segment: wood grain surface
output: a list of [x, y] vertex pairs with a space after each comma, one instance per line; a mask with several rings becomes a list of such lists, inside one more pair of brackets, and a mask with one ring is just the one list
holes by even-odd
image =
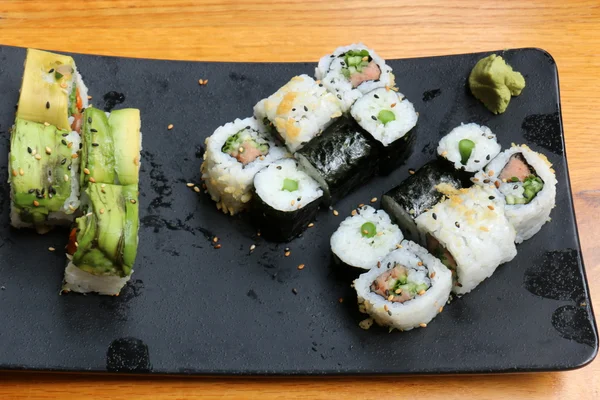
[[[519, 47], [542, 47], [556, 58], [559, 71], [568, 160], [585, 263], [596, 310], [600, 310], [600, 224], [596, 219], [600, 209], [600, 169], [596, 163], [600, 121], [600, 4], [598, 0], [473, 1], [422, 0], [418, 1], [290, 0], [275, 2], [267, 0], [222, 0], [200, 1], [134, 0], [74, 1], [44, 0], [1, 0], [0, 5], [0, 44], [95, 54], [187, 60], [240, 61], [314, 61], [339, 45], [362, 40], [387, 59], [462, 53]], [[600, 398], [600, 360], [577, 371], [525, 375], [392, 378], [236, 379], [119, 377], [104, 375], [73, 375], [0, 372], [0, 399], [183, 399], [236, 397], [261, 399], [414, 398], [443, 399], [476, 397], [480, 398], [583, 399]]]

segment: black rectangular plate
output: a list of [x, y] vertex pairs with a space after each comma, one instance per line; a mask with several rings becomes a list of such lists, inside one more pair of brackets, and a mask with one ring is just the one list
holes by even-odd
[[[578, 240], [565, 157], [556, 66], [550, 54], [535, 48], [499, 52], [526, 78], [527, 86], [502, 115], [493, 115], [467, 91], [466, 81], [473, 64], [488, 53], [389, 61], [397, 77], [397, 85], [420, 113], [415, 148], [406, 165], [387, 177], [378, 177], [337, 204], [338, 218], [327, 210], [320, 211], [315, 226], [287, 245], [265, 242], [244, 218], [221, 215], [209, 197], [186, 188], [186, 182], [198, 182], [204, 139], [225, 122], [251, 115], [254, 103], [270, 94], [296, 74], [312, 74], [316, 63], [197, 63], [74, 55], [97, 108], [105, 106], [103, 95], [114, 90], [125, 95], [125, 101], [116, 107], [137, 107], [142, 111], [143, 151], [140, 193], [140, 244], [134, 277], [119, 297], [71, 294], [59, 296], [65, 257], [61, 251], [49, 252], [47, 247], [64, 248], [68, 231], [58, 230], [44, 236], [9, 228], [9, 185], [0, 185], [0, 369], [148, 372], [166, 374], [285, 374], [358, 374], [483, 373], [574, 369], [590, 362], [597, 353], [598, 341]], [[512, 142], [525, 143], [546, 154], [555, 166], [558, 182], [557, 204], [550, 221], [535, 237], [518, 246], [518, 255], [471, 293], [452, 302], [426, 329], [390, 333], [384, 328], [361, 329], [357, 324], [366, 317], [358, 312], [350, 282], [330, 268], [329, 236], [353, 207], [385, 192], [408, 176], [408, 168], [417, 168], [434, 158], [438, 139], [461, 122], [475, 122], [489, 126], [506, 149]], [[26, 50], [0, 46], [0, 131], [0, 176], [7, 176], [8, 130], [13, 121]], [[210, 240], [218, 235], [222, 248], [214, 249]], [[292, 255], [284, 258], [284, 247], [290, 247]], [[198, 85], [198, 79], [209, 79], [207, 86]], [[301, 262], [307, 266], [302, 272], [296, 268]]]

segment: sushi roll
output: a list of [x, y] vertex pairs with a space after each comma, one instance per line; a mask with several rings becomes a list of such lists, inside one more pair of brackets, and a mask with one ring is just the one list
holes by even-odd
[[63, 292], [73, 291], [80, 293], [94, 292], [106, 295], [118, 295], [121, 289], [131, 277], [137, 252], [139, 219], [138, 214], [138, 185], [121, 186], [109, 184], [88, 185], [82, 194], [84, 215], [76, 219], [76, 227], [72, 230], [67, 247], [69, 261], [65, 270]]
[[237, 119], [218, 128], [206, 141], [206, 150], [201, 168], [202, 178], [212, 199], [217, 203], [217, 208], [224, 212], [233, 215], [247, 208], [252, 197], [253, 179], [257, 172], [271, 163], [290, 155], [283, 146], [277, 144], [265, 130], [262, 124], [250, 117], [245, 119]]
[[424, 246], [426, 245], [425, 235], [421, 234], [416, 225], [415, 219], [438, 203], [444, 197], [443, 193], [437, 190], [436, 186], [442, 184], [448, 185], [454, 189], [459, 189], [463, 186], [453, 170], [448, 168], [440, 161], [433, 161], [423, 166], [400, 184], [383, 195], [381, 202], [382, 207], [391, 217], [392, 221], [399, 225], [407, 238]]
[[379, 262], [389, 253], [397, 247], [403, 239], [402, 231], [392, 223], [388, 215], [382, 210], [376, 210], [369, 206], [363, 206], [354, 211], [352, 216], [346, 218], [332, 235], [330, 241], [331, 249], [336, 263], [363, 270], [367, 270], [377, 267]]
[[253, 218], [261, 233], [266, 238], [277, 241], [289, 241], [304, 231], [317, 214], [323, 194], [316, 181], [299, 169], [296, 161], [292, 159], [283, 159], [275, 162], [264, 168], [255, 175], [254, 180], [255, 193], [252, 203]]
[[512, 259], [517, 253], [514, 241], [517, 234], [505, 215], [503, 202], [490, 188], [478, 186], [458, 190], [443, 184], [437, 187], [446, 197], [432, 208], [418, 216], [415, 221], [419, 230], [427, 236], [427, 249], [452, 271], [454, 282], [452, 291], [458, 295], [464, 295], [472, 290], [485, 279], [491, 276], [499, 265]]
[[440, 140], [437, 150], [438, 155], [443, 159], [448, 161], [458, 172], [466, 185], [471, 185], [470, 180], [475, 174], [483, 169], [493, 158], [497, 156], [501, 149], [496, 137], [488, 127], [479, 125], [475, 123], [470, 123], [466, 124], [462, 124], [451, 131]]
[[451, 272], [437, 259], [430, 254], [422, 247], [413, 242], [404, 240], [400, 249], [395, 250], [382, 260], [381, 267], [372, 269], [362, 275], [354, 281], [354, 287], [357, 293], [359, 308], [362, 312], [368, 313], [378, 325], [391, 327], [401, 331], [405, 331], [420, 327], [424, 327], [441, 312], [449, 297], [452, 286], [452, 279]]
[[337, 48], [332, 54], [321, 57], [315, 72], [316, 79], [321, 81], [330, 92], [334, 94], [340, 99], [343, 111], [347, 112], [358, 98], [374, 89], [386, 87], [391, 88], [395, 86], [395, 78], [390, 67], [386, 63], [374, 50], [367, 47], [361, 43]]
[[47, 123], [61, 130], [79, 132], [81, 127], [83, 110], [88, 106], [88, 91], [79, 73], [72, 57], [28, 48], [26, 59], [23, 79], [16, 116], [19, 119], [43, 124]]
[[80, 138], [76, 132], [60, 129], [53, 125], [47, 125], [17, 118], [11, 134], [11, 151], [9, 155], [9, 181], [11, 189], [11, 226], [18, 228], [34, 228], [40, 233], [46, 233], [53, 225], [70, 225], [74, 220], [80, 203], [79, 196], [79, 159], [78, 154]]
[[141, 126], [140, 111], [136, 109], [121, 109], [108, 113], [90, 106], [84, 112], [84, 119], [81, 133], [83, 140], [81, 155], [81, 163], [80, 184], [83, 189], [90, 183], [100, 183], [124, 185], [138, 184], [140, 163], [141, 137]]
[[536, 234], [549, 219], [550, 212], [555, 207], [556, 189], [557, 180], [551, 164], [545, 155], [535, 152], [525, 145], [513, 145], [510, 149], [506, 150], [493, 159], [479, 178], [480, 183], [488, 183], [498, 190], [496, 191], [506, 204], [506, 216], [516, 230], [516, 243], [520, 243]]
[[316, 180], [324, 192], [324, 203], [328, 205], [333, 204], [344, 196], [370, 179], [376, 174], [378, 167], [379, 150], [376, 142], [356, 122], [349, 118], [342, 117], [324, 131], [322, 135], [315, 138], [307, 145], [294, 155], [300, 164], [311, 177]]
[[254, 113], [257, 119], [264, 123], [265, 127], [272, 128], [292, 153], [301, 148], [313, 138], [321, 133], [333, 120], [342, 115], [339, 99], [326, 90], [323, 86], [307, 75], [302, 75], [294, 77], [274, 94], [256, 104], [254, 108]]
[[378, 88], [367, 93], [361, 97], [352, 105], [350, 113], [360, 126], [368, 132], [381, 145], [380, 173], [387, 174], [404, 162], [405, 157], [410, 153], [411, 146], [414, 141], [414, 128], [417, 124], [418, 114], [415, 110], [413, 104], [405, 98], [402, 94], [388, 88]]

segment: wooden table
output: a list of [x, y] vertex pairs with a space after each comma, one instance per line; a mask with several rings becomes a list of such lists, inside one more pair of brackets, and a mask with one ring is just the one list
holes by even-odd
[[[596, 310], [600, 310], [600, 225], [596, 219], [600, 208], [600, 168], [595, 163], [600, 140], [600, 4], [597, 0], [471, 1], [422, 0], [403, 3], [395, 0], [365, 2], [350, 0], [319, 0], [287, 1], [272, 5], [270, 0], [213, 0], [209, 2], [158, 0], [105, 0], [96, 2], [51, 0], [1, 0], [0, 5], [0, 43], [9, 45], [108, 55], [189, 60], [244, 61], [314, 61], [338, 45], [362, 41], [375, 48], [387, 59], [472, 52], [515, 47], [540, 47], [550, 52], [557, 61], [560, 77], [566, 143], [578, 222], [586, 267]], [[566, 398], [600, 398], [600, 360], [582, 369], [570, 372], [503, 376], [391, 378], [363, 379], [348, 378], [280, 379], [206, 379], [127, 377], [17, 373], [0, 373], [0, 399], [35, 398], [187, 399], [228, 396], [267, 399], [369, 398], [420, 397], [447, 399], [450, 393], [464, 396], [541, 399]]]

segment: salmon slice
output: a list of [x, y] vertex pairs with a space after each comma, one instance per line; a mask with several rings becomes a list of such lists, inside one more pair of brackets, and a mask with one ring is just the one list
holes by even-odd
[[381, 72], [378, 65], [372, 60], [367, 66], [363, 68], [361, 72], [356, 72], [350, 75], [350, 80], [353, 88], [355, 88], [365, 81], [373, 80], [377, 80], [380, 78]]
[[535, 174], [535, 170], [529, 165], [521, 153], [514, 153], [510, 158], [505, 166], [502, 170], [499, 175], [499, 180], [510, 180], [514, 177], [518, 178], [518, 180], [522, 182], [531, 174]]

